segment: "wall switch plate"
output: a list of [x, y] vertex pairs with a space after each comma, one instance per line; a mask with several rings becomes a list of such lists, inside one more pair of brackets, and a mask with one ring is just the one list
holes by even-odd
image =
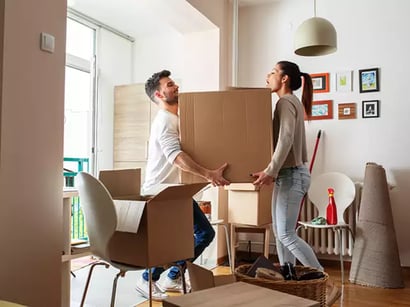
[[46, 33], [42, 32], [41, 35], [41, 42], [40, 46], [41, 50], [53, 53], [55, 48], [55, 38], [53, 35]]

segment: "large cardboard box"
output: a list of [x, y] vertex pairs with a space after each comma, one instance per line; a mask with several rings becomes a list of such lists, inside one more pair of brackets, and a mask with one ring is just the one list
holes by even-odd
[[124, 178], [135, 178], [135, 172], [132, 177], [126, 170], [107, 171], [103, 176], [99, 176], [102, 182], [106, 182], [111, 195], [133, 195], [133, 200], [118, 199], [114, 201], [118, 219], [117, 228], [108, 245], [108, 254], [113, 261], [136, 266], [149, 267], [164, 265], [180, 260], [192, 258], [194, 254], [193, 219], [193, 212], [192, 197], [208, 184], [205, 183], [170, 186], [148, 199], [134, 197], [136, 181], [124, 180]]
[[273, 185], [269, 186], [264, 186], [261, 188], [255, 186], [251, 183], [234, 183], [224, 187], [228, 190], [228, 222], [231, 223], [244, 224], [256, 226], [272, 223], [271, 207], [272, 199]]
[[[200, 164], [211, 169], [217, 168], [226, 161], [229, 165], [224, 174], [226, 178], [232, 182], [253, 182], [250, 173], [262, 170], [267, 166], [271, 159], [272, 153], [272, 111], [271, 94], [269, 89], [239, 89], [230, 91], [187, 93], [181, 93], [179, 97], [181, 148], [190, 155]], [[186, 183], [203, 182], [203, 179], [184, 171], [181, 175], [181, 182]]]

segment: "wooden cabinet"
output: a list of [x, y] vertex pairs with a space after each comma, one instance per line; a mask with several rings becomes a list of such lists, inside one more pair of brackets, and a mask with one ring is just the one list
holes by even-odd
[[145, 93], [145, 88], [144, 84], [131, 84], [116, 86], [114, 91], [114, 168], [117, 169], [135, 167], [141, 168], [143, 180], [145, 173], [145, 169], [148, 151], [148, 143], [152, 119], [156, 116], [157, 108], [150, 100]]

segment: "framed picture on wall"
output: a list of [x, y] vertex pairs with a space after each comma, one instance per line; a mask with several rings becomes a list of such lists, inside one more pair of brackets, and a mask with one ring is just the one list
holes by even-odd
[[338, 106], [338, 116], [339, 120], [346, 119], [355, 119], [356, 117], [356, 103], [339, 103]]
[[380, 109], [379, 100], [369, 100], [367, 101], [362, 101], [362, 118], [376, 118], [380, 116]]
[[360, 83], [359, 87], [360, 93], [368, 92], [372, 92], [379, 91], [380, 84], [379, 83], [379, 69], [377, 68], [373, 68], [369, 69], [365, 69], [359, 70], [359, 83]]
[[314, 74], [310, 74], [310, 75], [312, 79], [313, 87], [313, 91], [314, 93], [318, 93], [329, 92], [329, 73], [318, 73]]
[[313, 101], [312, 104], [312, 113], [311, 115], [306, 117], [307, 120], [315, 120], [332, 119], [333, 117], [333, 109], [332, 100], [324, 100], [320, 101]]
[[342, 71], [336, 73], [336, 91], [339, 92], [351, 92], [352, 90], [352, 71]]

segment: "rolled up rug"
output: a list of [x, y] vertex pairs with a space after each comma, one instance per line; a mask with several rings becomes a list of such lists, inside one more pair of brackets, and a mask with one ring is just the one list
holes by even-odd
[[388, 186], [385, 171], [383, 167], [374, 163], [367, 163], [366, 166], [358, 221], [356, 227], [356, 236], [353, 250], [352, 261], [349, 280], [353, 283], [369, 286], [387, 288], [404, 288], [404, 283], [402, 278], [400, 261], [397, 242], [392, 213]]

